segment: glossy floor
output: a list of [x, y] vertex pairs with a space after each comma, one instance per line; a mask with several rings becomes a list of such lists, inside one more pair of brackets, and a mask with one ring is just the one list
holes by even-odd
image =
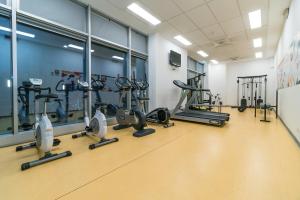
[[119, 199], [138, 200], [162, 200], [191, 199], [250, 200], [300, 200], [300, 149], [279, 120], [271, 118], [272, 123], [261, 123], [258, 118], [253, 118], [253, 111], [249, 110], [244, 113], [240, 113], [235, 110], [228, 109], [232, 116], [230, 121], [225, 127], [221, 128], [182, 122], [176, 122], [176, 126], [166, 129], [154, 126], [156, 130], [155, 134], [142, 138], [135, 138], [131, 136], [132, 130], [130, 129], [118, 132], [110, 130], [109, 137], [117, 136], [120, 140], [119, 142], [91, 151], [87, 147], [93, 140], [89, 138], [81, 138], [73, 141], [69, 135], [61, 137], [62, 143], [54, 152], [69, 150], [73, 151], [73, 156], [39, 166], [23, 172], [20, 171], [20, 164], [36, 158], [36, 150], [30, 150], [16, 153], [13, 147], [0, 149], [0, 193], [1, 199], [9, 200], [16, 199], [29, 200], [38, 199], [96, 199], [115, 200]]

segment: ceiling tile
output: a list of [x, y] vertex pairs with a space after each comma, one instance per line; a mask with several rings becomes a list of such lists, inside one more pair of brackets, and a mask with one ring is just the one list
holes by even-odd
[[226, 37], [224, 32], [220, 26], [221, 25], [216, 24], [215, 25], [207, 27], [206, 28], [202, 30], [207, 37], [208, 39], [215, 40], [224, 39], [222, 38]]
[[190, 32], [195, 30], [197, 29], [196, 25], [194, 25], [192, 21], [184, 14], [177, 16], [168, 21], [169, 23], [179, 31], [182, 33]]
[[261, 27], [263, 28], [252, 30], [247, 30], [247, 34], [249, 39], [252, 40], [253, 38], [262, 37], [262, 38], [267, 37], [267, 33], [268, 29], [267, 27]]
[[242, 11], [249, 12], [259, 9], [267, 9], [268, 7], [268, 0], [238, 0], [238, 2]]
[[155, 32], [156, 32], [160, 33], [163, 37], [168, 38], [166, 39], [172, 38], [180, 33], [172, 26], [167, 22], [164, 22], [159, 25], [158, 26]]
[[207, 5], [203, 5], [187, 12], [186, 14], [190, 17], [197, 26], [201, 28], [207, 26], [212, 25], [217, 23], [217, 21], [213, 14], [210, 10]]
[[236, 18], [235, 18], [231, 20], [226, 21], [221, 23], [221, 25], [223, 28], [223, 29], [228, 36], [231, 36], [244, 30], [245, 30], [245, 29], [242, 18], [240, 17]]
[[159, 16], [161, 20], [166, 20], [173, 17], [178, 15], [182, 12], [178, 6], [171, 0], [141, 0], [141, 2], [147, 7], [144, 9], [149, 9], [150, 12]]
[[213, 12], [214, 14], [220, 22], [225, 21], [230, 19], [235, 18], [240, 16], [240, 11], [236, 0], [214, 0], [208, 3], [208, 4], [210, 8]]
[[203, 0], [187, 0], [189, 1], [185, 0], [174, 0], [175, 3], [184, 11], [186, 11], [194, 8], [205, 3], [205, 1]]
[[186, 37], [195, 43], [199, 45], [205, 44], [206, 43], [210, 41], [206, 38], [206, 37], [200, 30], [196, 30], [196, 31], [191, 32], [187, 34], [186, 33]]
[[124, 9], [124, 8], [127, 9], [127, 6], [136, 1], [134, 0], [106, 0], [108, 1], [115, 6], [119, 8]]

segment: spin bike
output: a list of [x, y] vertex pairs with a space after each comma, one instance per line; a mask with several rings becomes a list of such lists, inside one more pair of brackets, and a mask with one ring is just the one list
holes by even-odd
[[[67, 157], [73, 154], [69, 151], [57, 154], [52, 154], [51, 151], [53, 146], [57, 146], [61, 143], [59, 139], [54, 139], [53, 128], [52, 124], [47, 115], [47, 103], [52, 99], [56, 99], [59, 97], [55, 94], [52, 94], [50, 88], [41, 88], [42, 83], [42, 79], [37, 79], [31, 78], [30, 80], [31, 86], [30, 91], [34, 91], [35, 97], [34, 103], [35, 107], [35, 117], [36, 121], [34, 125], [35, 131], [35, 137], [36, 141], [31, 143], [16, 147], [16, 151], [20, 151], [33, 148], [35, 147], [44, 154], [42, 157], [37, 160], [32, 161], [21, 164], [21, 171], [26, 170], [30, 168], [52, 161], [62, 158]], [[44, 99], [44, 109], [43, 113], [40, 117], [38, 113], [39, 107], [39, 103], [37, 102], [41, 99]], [[46, 95], [41, 93], [45, 90], [49, 92]]]
[[[132, 110], [127, 110], [123, 108], [119, 108], [117, 111], [116, 118], [118, 125], [114, 126], [113, 129], [115, 130], [119, 130], [127, 128], [132, 127], [136, 130], [133, 134], [134, 137], [142, 137], [150, 134], [155, 133], [155, 129], [149, 128], [145, 129], [146, 125], [147, 127], [146, 121], [146, 117], [144, 113], [140, 111], [131, 109]], [[132, 87], [132, 82], [127, 78], [118, 76], [115, 82], [116, 85], [119, 90], [116, 92], [120, 92], [120, 96], [119, 101], [120, 101], [120, 105], [122, 105], [123, 101], [129, 93], [133, 86]]]
[[[73, 140], [74, 139], [85, 136], [95, 136], [99, 138], [100, 140], [99, 142], [92, 144], [89, 145], [89, 149], [93, 150], [92, 149], [116, 142], [120, 141], [119, 140], [118, 138], [114, 138], [108, 139], [104, 137], [107, 133], [107, 124], [105, 116], [100, 110], [100, 107], [97, 107], [95, 114], [91, 120], [89, 118], [87, 111], [85, 111], [84, 121], [85, 123], [85, 131], [81, 132], [82, 133], [72, 135]], [[91, 91], [87, 82], [84, 82], [78, 81], [78, 89], [79, 91], [83, 91], [83, 96], [84, 100], [85, 108], [87, 108], [87, 104], [88, 92]]]
[[[135, 73], [133, 73], [132, 84], [133, 87], [132, 92], [133, 99], [137, 105], [138, 109], [144, 113], [146, 113], [146, 101], [149, 101], [149, 96], [148, 98], [146, 94], [148, 87], [149, 89], [149, 84], [147, 80], [146, 73], [145, 75], [145, 79], [143, 80], [137, 80], [135, 76]], [[174, 123], [170, 123], [170, 113], [169, 109], [164, 107], [160, 107], [155, 109], [147, 114], [146, 115], [146, 121], [151, 123], [162, 124], [164, 128], [168, 128], [169, 127], [174, 126]]]

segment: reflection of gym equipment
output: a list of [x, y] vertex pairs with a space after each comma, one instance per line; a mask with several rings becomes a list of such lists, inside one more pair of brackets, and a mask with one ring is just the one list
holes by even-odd
[[72, 92], [76, 90], [75, 80], [75, 76], [71, 74], [66, 78], [68, 79], [63, 79], [58, 82], [55, 88], [57, 92], [64, 92], [65, 94], [65, 110], [63, 107], [61, 101], [62, 103], [62, 99], [57, 99], [56, 101], [58, 102], [58, 106], [56, 110], [56, 115], [55, 115], [50, 116], [54, 118], [56, 117], [58, 122], [64, 122], [64, 123], [68, 122], [68, 118], [72, 117], [73, 115], [73, 113], [69, 113], [69, 96], [70, 92]]
[[[71, 156], [73, 154], [69, 151], [57, 154], [51, 154], [52, 147], [60, 144], [60, 140], [54, 139], [53, 128], [51, 123], [47, 115], [47, 104], [51, 99], [55, 99], [59, 97], [55, 94], [51, 94], [51, 88], [41, 88], [42, 83], [42, 79], [30, 79], [31, 86], [29, 90], [34, 91], [35, 101], [34, 99], [35, 111], [35, 120], [36, 118], [35, 127], [35, 137], [36, 141], [31, 143], [16, 147], [16, 151], [20, 151], [36, 147], [39, 150], [45, 155], [37, 160], [32, 161], [25, 163], [21, 164], [21, 170], [24, 170], [52, 161], [65, 157]], [[40, 117], [38, 112], [39, 108], [39, 103], [37, 102], [41, 99], [44, 99], [44, 110], [42, 115]], [[42, 94], [43, 89], [49, 92], [46, 94]]]
[[103, 102], [101, 97], [100, 92], [112, 92], [112, 89], [107, 87], [106, 84], [107, 78], [116, 78], [114, 77], [103, 75], [102, 75], [97, 78], [97, 79], [92, 77], [92, 83], [91, 81], [92, 88], [92, 92], [93, 90], [96, 96], [96, 102], [94, 106], [92, 108], [92, 113], [95, 113], [98, 107], [101, 111], [102, 112], [108, 116], [115, 116], [118, 108], [118, 106], [113, 104], [105, 103]]
[[24, 131], [32, 129], [33, 125], [34, 124], [30, 122], [30, 116], [29, 118], [30, 112], [30, 103], [29, 105], [30, 99], [30, 92], [34, 92], [36, 90], [32, 87], [32, 83], [29, 81], [24, 81], [21, 86], [18, 87], [18, 94], [19, 98], [18, 102], [23, 104], [21, 106], [21, 107], [18, 113], [18, 115], [20, 126]]
[[[220, 113], [216, 112], [204, 111], [192, 110], [189, 108], [191, 104], [197, 96], [197, 92], [203, 91], [205, 90], [194, 87], [188, 85], [178, 80], [174, 80], [173, 83], [180, 88], [181, 88], [181, 97], [178, 103], [175, 108], [171, 114], [171, 119], [174, 119], [186, 121], [195, 122], [213, 125], [220, 126], [222, 126], [226, 123], [224, 122], [229, 120], [229, 114], [227, 113]], [[180, 108], [182, 104], [189, 94], [191, 97], [186, 104], [184, 109], [180, 112]]]
[[147, 80], [146, 73], [144, 80], [137, 80], [135, 76], [135, 73], [133, 73], [132, 82], [133, 89], [132, 90], [132, 94], [133, 100], [137, 105], [138, 109], [142, 112], [146, 114], [146, 120], [147, 122], [161, 124], [166, 128], [173, 126], [174, 126], [174, 123], [169, 123], [170, 117], [170, 112], [168, 108], [157, 108], [147, 114], [146, 113], [146, 102], [149, 101], [149, 97], [147, 97], [147, 91], [149, 87], [149, 84]]
[[[118, 125], [114, 126], [113, 128], [114, 130], [118, 130], [130, 127], [132, 127], [137, 131], [133, 133], [133, 136], [138, 137], [142, 137], [151, 134], [155, 132], [155, 129], [147, 128], [146, 130], [145, 127], [147, 126], [146, 121], [146, 117], [144, 113], [140, 111], [136, 110], [127, 110], [121, 107], [117, 111], [116, 118]], [[132, 83], [129, 79], [125, 77], [120, 77], [118, 74], [117, 80], [116, 78], [115, 83], [117, 87], [120, 94], [120, 99], [119, 97], [120, 105], [124, 104], [123, 103], [123, 101], [130, 92], [132, 88]]]
[[[72, 135], [73, 140], [74, 139], [79, 137], [88, 136], [95, 136], [99, 138], [100, 140], [99, 142], [89, 145], [89, 149], [93, 150], [92, 149], [116, 142], [118, 141], [118, 138], [107, 139], [105, 136], [107, 133], [107, 126], [106, 119], [103, 113], [102, 114], [99, 107], [98, 107], [92, 119], [90, 121], [87, 111], [85, 111], [84, 121], [85, 123], [85, 131], [81, 132], [82, 133]], [[87, 108], [87, 104], [88, 92], [91, 91], [87, 82], [84, 82], [78, 81], [78, 89], [79, 91], [83, 91], [83, 96], [84, 100], [85, 108]]]

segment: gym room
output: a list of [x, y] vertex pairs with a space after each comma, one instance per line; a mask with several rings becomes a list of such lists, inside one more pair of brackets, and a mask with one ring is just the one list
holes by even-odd
[[0, 0], [0, 200], [71, 200], [94, 199], [117, 200], [295, 200], [300, 200], [300, 30], [300, 0]]

